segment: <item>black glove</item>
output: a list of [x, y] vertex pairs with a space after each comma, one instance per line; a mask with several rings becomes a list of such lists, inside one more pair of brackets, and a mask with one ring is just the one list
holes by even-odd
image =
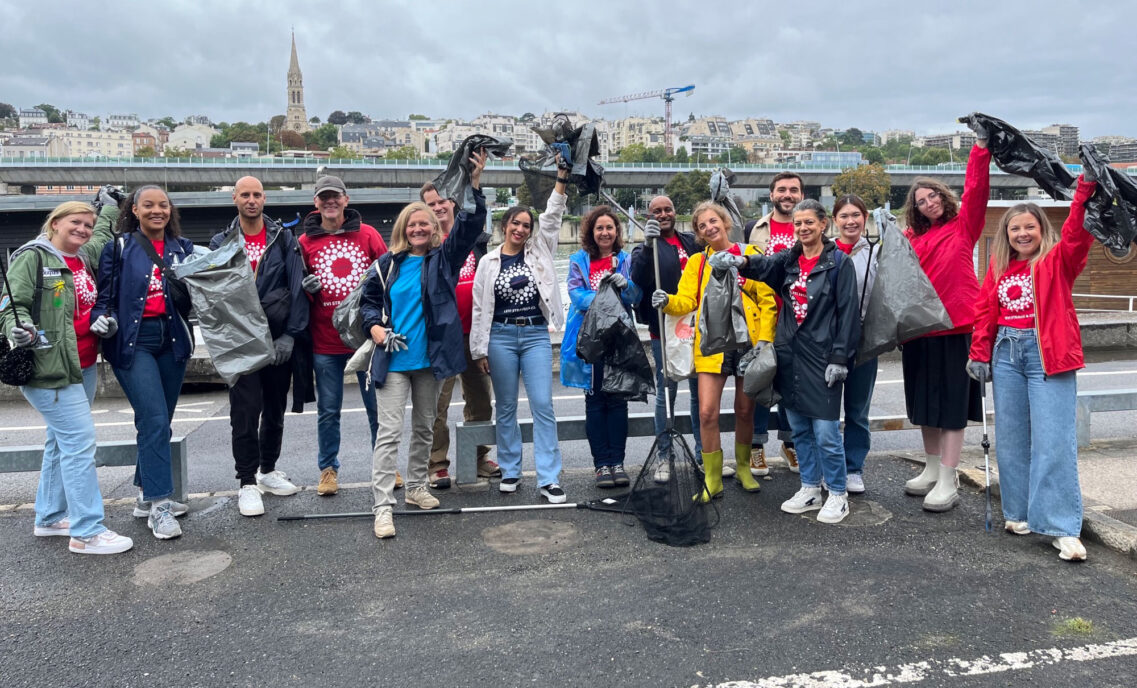
[[273, 341], [274, 357], [273, 364], [278, 366], [286, 362], [290, 359], [294, 346], [294, 340], [292, 336], [284, 334]]

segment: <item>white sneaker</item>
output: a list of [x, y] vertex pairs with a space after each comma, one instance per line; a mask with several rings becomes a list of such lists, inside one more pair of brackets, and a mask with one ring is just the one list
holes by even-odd
[[1079, 538], [1070, 536], [1057, 537], [1053, 541], [1053, 546], [1059, 550], [1059, 558], [1065, 561], [1085, 561], [1087, 557], [1087, 553]]
[[404, 497], [406, 505], [413, 505], [425, 510], [434, 509], [440, 505], [439, 500], [433, 495], [429, 491], [426, 486], [421, 486], [408, 489]]
[[75, 553], [86, 554], [116, 554], [129, 550], [134, 546], [131, 538], [120, 535], [110, 530], [106, 530], [89, 538], [71, 538], [68, 550]]
[[847, 476], [846, 493], [860, 494], [865, 492], [865, 488], [862, 474], [848, 474]]
[[240, 488], [238, 496], [238, 505], [241, 515], [249, 517], [263, 515], [264, 511], [263, 501], [258, 487], [254, 485], [245, 485]]
[[503, 493], [513, 493], [517, 491], [520, 483], [520, 478], [503, 478], [499, 484], [499, 491]]
[[736, 473], [736, 468], [734, 464], [728, 463], [724, 461], [722, 472], [722, 477], [725, 478], [733, 477]]
[[1016, 535], [1027, 535], [1031, 532], [1026, 521], [1014, 521], [1009, 520], [1005, 521], [1005, 531]]
[[290, 481], [285, 473], [279, 470], [275, 470], [265, 474], [258, 472], [256, 475], [256, 487], [262, 493], [268, 493], [279, 496], [288, 496], [293, 495], [299, 492], [300, 488]]
[[558, 484], [554, 483], [540, 487], [540, 494], [551, 504], [558, 504], [565, 503], [567, 498], [565, 492]]
[[830, 494], [822, 508], [817, 515], [817, 520], [822, 523], [833, 524], [839, 523], [847, 516], [849, 512], [847, 495], [843, 494], [840, 495]]
[[376, 537], [380, 539], [384, 539], [394, 537], [396, 533], [393, 523], [393, 511], [391, 507], [381, 507], [376, 513], [373, 530]]
[[70, 525], [69, 520], [65, 518], [52, 524], [46, 526], [34, 525], [34, 536], [39, 537], [64, 536], [70, 536]]
[[801, 514], [809, 511], [820, 510], [822, 507], [822, 492], [820, 487], [812, 487], [802, 486], [794, 496], [782, 503], [780, 508], [784, 512], [794, 514]]
[[657, 484], [666, 484], [670, 479], [670, 462], [661, 459], [654, 470], [653, 479]]

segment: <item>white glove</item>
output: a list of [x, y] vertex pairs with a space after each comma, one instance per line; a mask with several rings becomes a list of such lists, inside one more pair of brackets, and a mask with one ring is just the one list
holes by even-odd
[[747, 259], [741, 256], [737, 256], [726, 251], [720, 251], [712, 255], [709, 260], [710, 267], [716, 271], [725, 271], [733, 268], [740, 269], [747, 264]]
[[654, 219], [649, 219], [645, 224], [643, 231], [645, 242], [653, 241], [661, 236], [661, 230], [659, 222]]
[[651, 304], [653, 308], [658, 309], [665, 307], [669, 300], [669, 294], [661, 289], [657, 289], [652, 293], [651, 300]]
[[833, 387], [838, 383], [843, 381], [847, 378], [848, 372], [847, 366], [836, 364], [829, 364], [825, 370], [824, 377], [828, 387]]
[[603, 279], [611, 284], [617, 290], [622, 290], [628, 286], [628, 279], [621, 274], [616, 272], [612, 272], [605, 276]]
[[990, 363], [969, 360], [966, 366], [967, 374], [973, 379], [982, 385], [991, 379]]
[[113, 317], [105, 315], [100, 315], [90, 327], [90, 331], [101, 338], [108, 338], [112, 336], [117, 332], [118, 326], [116, 319]]
[[400, 351], [404, 351], [408, 349], [407, 340], [405, 336], [394, 332], [390, 328], [386, 328], [385, 332], [384, 347], [388, 353], [392, 353]]
[[319, 277], [313, 274], [308, 274], [302, 281], [301, 287], [308, 293], [314, 294], [322, 290], [322, 286]]
[[9, 341], [17, 347], [25, 347], [31, 345], [35, 340], [38, 332], [29, 323], [21, 326], [13, 326], [10, 331], [8, 337]]

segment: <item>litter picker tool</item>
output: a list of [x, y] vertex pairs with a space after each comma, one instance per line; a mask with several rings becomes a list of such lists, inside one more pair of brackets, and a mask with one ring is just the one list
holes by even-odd
[[[424, 510], [397, 510], [392, 513], [397, 516], [421, 516], [520, 511], [567, 509], [585, 509], [597, 511], [622, 512], [620, 501], [610, 498], [585, 502], [557, 504], [534, 504], [475, 507], [447, 508]], [[309, 514], [277, 517], [277, 521], [290, 521], [358, 518], [373, 518], [375, 514], [371, 511], [321, 514]]]
[[988, 533], [992, 531], [991, 477], [989, 452], [990, 444], [988, 436], [987, 423], [986, 398], [986, 381], [984, 381], [981, 386], [982, 397], [981, 408], [983, 419], [983, 435], [981, 445], [984, 451], [985, 469], [986, 496], [985, 515], [985, 528]]

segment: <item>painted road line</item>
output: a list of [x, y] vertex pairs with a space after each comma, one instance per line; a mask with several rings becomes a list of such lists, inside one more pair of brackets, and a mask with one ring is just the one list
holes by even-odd
[[1063, 663], [1092, 661], [1137, 655], [1137, 637], [1100, 644], [1093, 644], [1070, 648], [1052, 648], [1004, 653], [994, 656], [985, 655], [974, 659], [953, 658], [944, 660], [928, 660], [891, 667], [879, 666], [857, 671], [820, 671], [807, 674], [793, 674], [763, 678], [755, 681], [734, 681], [716, 684], [713, 688], [827, 688], [833, 686], [844, 688], [865, 688], [932, 681], [936, 685], [951, 685], [944, 679], [996, 674], [1006, 672], [1038, 669]]

